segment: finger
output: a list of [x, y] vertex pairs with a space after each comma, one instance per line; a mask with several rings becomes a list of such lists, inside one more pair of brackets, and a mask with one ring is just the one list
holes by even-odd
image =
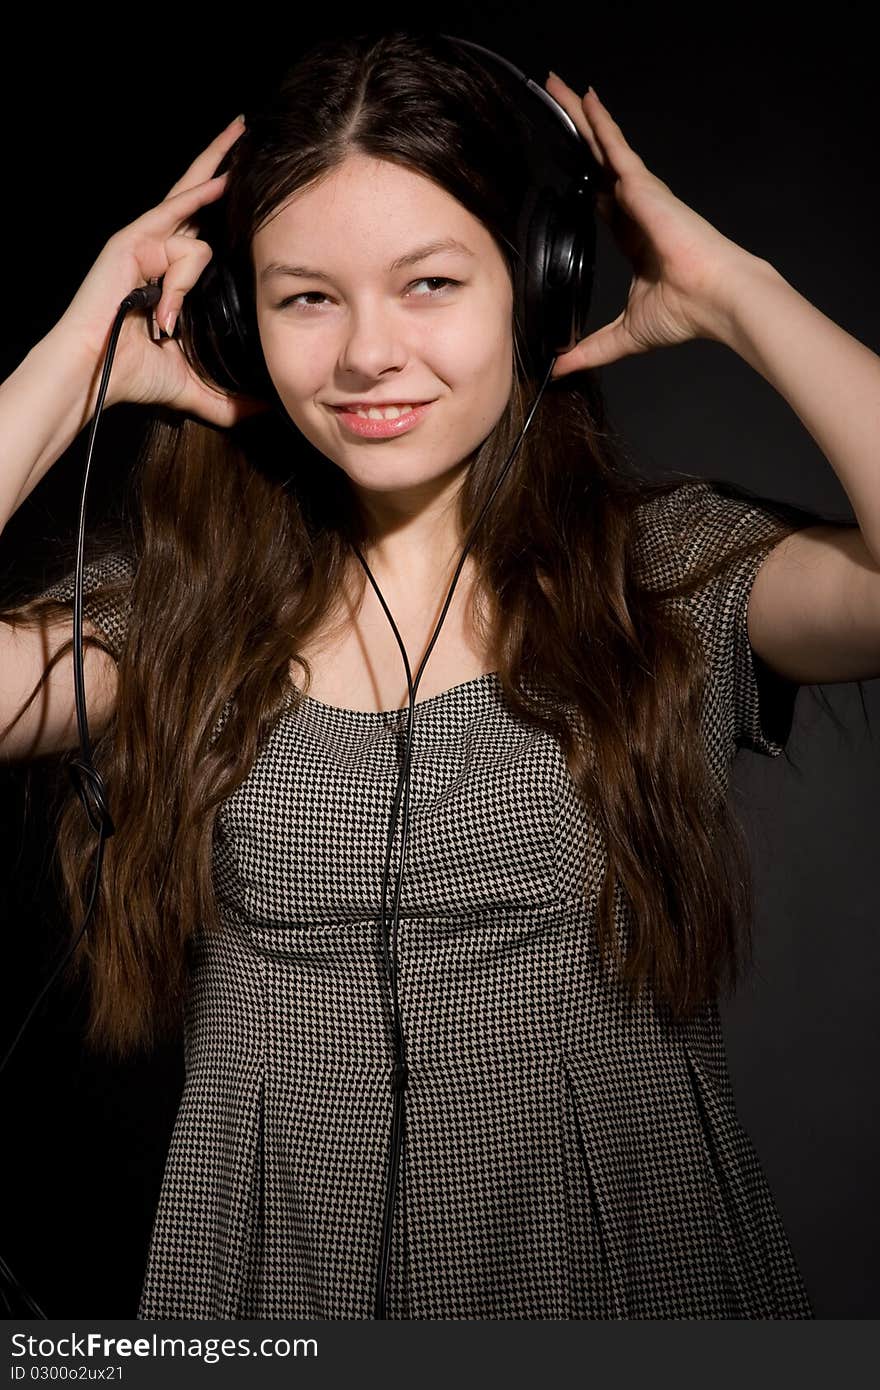
[[160, 203], [147, 211], [138, 222], [148, 237], [166, 238], [179, 232], [201, 207], [220, 198], [225, 191], [227, 176], [225, 172], [202, 183], [170, 195]]
[[595, 160], [603, 168], [607, 162], [604, 152], [593, 131], [580, 100], [577, 96], [558, 75], [552, 72], [545, 83], [548, 92], [564, 109], [588, 144]]
[[171, 236], [164, 245], [169, 264], [164, 275], [161, 298], [154, 307], [155, 320], [170, 337], [175, 323], [168, 324], [169, 314], [176, 320], [186, 294], [195, 285], [214, 253], [208, 243], [195, 241], [183, 234]]
[[[626, 141], [619, 128], [592, 89], [582, 99], [554, 73], [548, 83], [548, 91], [563, 105], [576, 127], [588, 141], [595, 158], [611, 179], [623, 177], [627, 172], [644, 166], [642, 160]], [[554, 90], [550, 88], [549, 82], [554, 82]]]
[[643, 165], [643, 161], [627, 142], [619, 125], [614, 120], [595, 92], [591, 89], [580, 101], [597, 134], [612, 156], [612, 162], [619, 173], [624, 174], [630, 167], [635, 168]]
[[[174, 403], [175, 409], [189, 412], [222, 428], [229, 428], [243, 420], [273, 409], [270, 401], [245, 395], [238, 395], [217, 391], [190, 373], [187, 386]], [[181, 352], [180, 346], [173, 341], [166, 350], [173, 352]]]
[[616, 319], [579, 342], [568, 352], [558, 356], [551, 373], [552, 380], [575, 371], [591, 369], [607, 365], [627, 356], [634, 355], [645, 351], [623, 327], [624, 313], [622, 312]]
[[200, 228], [194, 224], [191, 220], [185, 220], [176, 227], [175, 235], [186, 236], [192, 238], [198, 238], [200, 234]]
[[228, 428], [255, 415], [265, 413], [273, 408], [270, 402], [245, 396], [221, 395], [213, 393], [206, 386], [201, 391], [194, 394], [190, 408], [196, 413], [222, 428]]
[[237, 119], [227, 125], [193, 161], [181, 178], [174, 183], [165, 197], [169, 197], [186, 188], [203, 183], [213, 175], [226, 154], [245, 131], [245, 125]]

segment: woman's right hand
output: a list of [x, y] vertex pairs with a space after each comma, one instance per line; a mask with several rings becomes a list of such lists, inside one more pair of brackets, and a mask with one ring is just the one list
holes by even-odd
[[[148, 311], [131, 310], [122, 321], [112, 365], [104, 406], [120, 402], [161, 405], [192, 414], [220, 427], [228, 427], [243, 418], [271, 407], [268, 401], [246, 396], [236, 396], [209, 388], [192, 370], [173, 336], [154, 341], [151, 331], [151, 317], [164, 329], [168, 313], [178, 313], [186, 292], [192, 288], [211, 259], [213, 249], [196, 235], [190, 221], [201, 207], [223, 196], [227, 175], [214, 176], [215, 169], [246, 127], [236, 118], [202, 151], [170, 190], [163, 201], [111, 236], [60, 320], [94, 353], [97, 368], [103, 365], [116, 312], [126, 295], [146, 282], [164, 277], [161, 299]], [[101, 371], [96, 371], [92, 390], [96, 397]]]

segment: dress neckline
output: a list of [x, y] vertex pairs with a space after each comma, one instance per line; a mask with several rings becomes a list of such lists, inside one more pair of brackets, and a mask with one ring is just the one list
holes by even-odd
[[[328, 704], [300, 691], [291, 684], [290, 695], [292, 700], [298, 695], [301, 704], [332, 715], [352, 719], [369, 721], [386, 720], [390, 717], [408, 714], [408, 704], [393, 709], [379, 710], [360, 710]], [[416, 699], [415, 708], [417, 712], [451, 702], [467, 692], [488, 682], [497, 683], [500, 678], [495, 670], [471, 678], [425, 699]]]

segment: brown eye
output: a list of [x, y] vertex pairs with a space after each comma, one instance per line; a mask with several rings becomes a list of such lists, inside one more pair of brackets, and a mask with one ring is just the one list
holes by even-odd
[[[461, 283], [444, 277], [443, 277], [422, 277], [422, 279], [412, 282], [412, 284], [424, 283], [455, 286]], [[436, 292], [432, 291], [430, 295], [420, 297], [435, 297], [437, 293], [442, 293], [442, 291]]]
[[311, 297], [324, 298], [319, 292], [304, 292], [299, 294], [288, 296], [275, 307], [281, 309], [300, 299]]
[[[421, 298], [430, 299], [442, 297], [446, 292], [446, 287], [457, 287], [462, 283], [447, 277], [421, 277], [411, 282], [407, 287], [408, 291], [413, 285], [424, 284], [440, 286], [443, 288], [429, 291], [426, 295], [415, 295], [414, 298]], [[310, 291], [287, 296], [275, 307], [280, 310], [296, 303], [301, 308], [306, 311], [319, 306], [299, 302], [301, 301], [327, 298], [322, 292]]]

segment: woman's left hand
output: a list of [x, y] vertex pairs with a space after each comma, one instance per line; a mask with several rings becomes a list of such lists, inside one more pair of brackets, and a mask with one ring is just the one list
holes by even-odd
[[589, 145], [603, 172], [596, 199], [597, 211], [609, 227], [616, 243], [635, 270], [621, 315], [558, 356], [551, 374], [553, 380], [570, 372], [602, 366], [628, 356], [702, 337], [717, 338], [725, 312], [725, 284], [734, 266], [755, 258], [676, 197], [666, 183], [649, 171], [592, 89], [582, 99], [553, 73], [545, 83], [548, 93], [564, 108]]

